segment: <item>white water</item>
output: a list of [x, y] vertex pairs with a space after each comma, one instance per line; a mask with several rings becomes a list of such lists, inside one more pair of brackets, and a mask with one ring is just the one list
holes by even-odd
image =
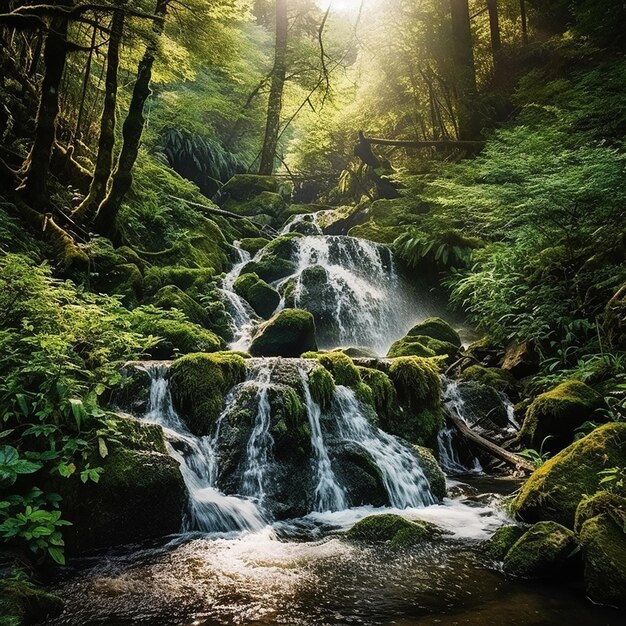
[[301, 368], [300, 373], [303, 384], [304, 396], [309, 423], [311, 430], [311, 441], [315, 456], [317, 483], [315, 491], [315, 510], [321, 512], [342, 510], [347, 508], [347, 503], [345, 491], [338, 483], [331, 464], [321, 427], [321, 408], [313, 399], [311, 394], [306, 370]]
[[381, 472], [384, 484], [392, 507], [403, 509], [409, 507], [425, 507], [435, 503], [429, 484], [415, 456], [398, 439], [371, 425], [364, 414], [361, 405], [352, 389], [341, 386], [336, 387], [336, 400], [339, 408], [337, 418], [339, 429], [344, 440], [352, 441], [368, 452]]
[[168, 365], [161, 363], [145, 364], [144, 369], [151, 378], [150, 396], [144, 420], [161, 425], [168, 439], [168, 450], [171, 456], [178, 461], [189, 496], [189, 511], [185, 521], [184, 530], [199, 530], [203, 532], [253, 531], [265, 527], [266, 523], [261, 512], [254, 502], [240, 497], [224, 495], [214, 487], [216, 475], [215, 437], [197, 437], [190, 433], [174, 409], [168, 382]]

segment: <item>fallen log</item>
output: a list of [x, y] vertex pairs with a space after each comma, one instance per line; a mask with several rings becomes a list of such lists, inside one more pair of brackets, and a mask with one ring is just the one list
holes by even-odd
[[374, 145], [385, 145], [409, 148], [445, 148], [449, 149], [468, 148], [479, 148], [485, 145], [485, 141], [451, 140], [398, 140], [378, 138], [363, 137], [364, 142]]
[[516, 468], [520, 468], [531, 472], [535, 469], [532, 463], [517, 454], [510, 452], [477, 434], [470, 427], [464, 420], [448, 411], [448, 416], [450, 420], [461, 434], [470, 441], [493, 456], [509, 464]]

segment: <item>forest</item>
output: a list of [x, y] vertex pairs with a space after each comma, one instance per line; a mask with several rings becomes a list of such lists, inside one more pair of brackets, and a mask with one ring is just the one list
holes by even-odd
[[626, 599], [626, 5], [623, 0], [270, 0], [0, 0], [0, 625], [349, 626], [623, 624]]

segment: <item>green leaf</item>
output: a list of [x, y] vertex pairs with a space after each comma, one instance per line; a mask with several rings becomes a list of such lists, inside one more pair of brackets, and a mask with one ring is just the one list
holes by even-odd
[[61, 565], [65, 565], [65, 558], [63, 549], [59, 547], [55, 546], [48, 546], [48, 553], [57, 564]]
[[107, 455], [108, 457], [108, 449], [106, 443], [102, 437], [98, 438], [98, 448], [101, 458], [106, 458]]
[[25, 395], [21, 393], [15, 395], [19, 406], [21, 410], [25, 417], [28, 417], [30, 412], [26, 401]]
[[77, 428], [80, 431], [83, 420], [86, 415], [85, 409], [82, 400], [74, 398], [69, 400], [72, 412], [76, 422]]

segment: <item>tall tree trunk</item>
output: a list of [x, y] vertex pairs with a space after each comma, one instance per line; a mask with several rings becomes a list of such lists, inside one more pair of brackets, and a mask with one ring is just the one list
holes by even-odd
[[480, 124], [476, 108], [476, 98], [477, 92], [468, 0], [450, 0], [452, 23], [453, 55], [458, 95], [459, 139], [464, 140], [475, 140], [479, 138], [480, 132]]
[[494, 74], [498, 75], [501, 64], [501, 48], [502, 48], [497, 0], [487, 0], [487, 4], [489, 16], [491, 43], [494, 68]]
[[268, 105], [266, 127], [259, 170], [261, 175], [271, 175], [274, 170], [274, 164], [279, 132], [283, 93], [286, 73], [287, 42], [288, 28], [287, 0], [276, 0], [276, 31], [274, 64], [272, 74], [272, 79]]
[[80, 140], [80, 132], [85, 108], [85, 104], [89, 85], [89, 81], [91, 74], [91, 69], [96, 43], [99, 24], [99, 19], [96, 17], [96, 22], [93, 27], [90, 47], [84, 73], [83, 82], [81, 93], [81, 97], [77, 119], [72, 139], [72, 143], [74, 143], [78, 140]]
[[[47, 185], [51, 156], [56, 134], [56, 123], [59, 110], [59, 90], [66, 62], [67, 52], [67, 38], [69, 22], [67, 18], [55, 18], [52, 22], [46, 39], [43, 56], [45, 65], [44, 74], [36, 121], [34, 142], [29, 155], [24, 165], [24, 178], [20, 189], [29, 203], [36, 208], [41, 208], [47, 200]], [[73, 4], [72, 0], [62, 0], [54, 4], [58, 6], [70, 8]]]
[[522, 38], [522, 42], [525, 47], [528, 43], [528, 31], [527, 18], [526, 5], [525, 0], [520, 0], [520, 14], [521, 18]]
[[118, 85], [119, 55], [125, 21], [124, 7], [128, 0], [119, 0], [112, 17], [110, 39], [107, 54], [107, 67], [106, 71], [104, 103], [100, 124], [100, 131], [97, 155], [93, 177], [88, 194], [74, 212], [75, 216], [84, 221], [90, 221], [105, 197], [107, 184], [112, 169], [116, 122], [115, 113]]
[[144, 112], [144, 105], [151, 93], [150, 85], [153, 65], [156, 55], [158, 41], [164, 29], [169, 0], [157, 0], [154, 13], [155, 17], [151, 37], [139, 65], [130, 105], [122, 130], [123, 143], [115, 171], [113, 175], [110, 190], [99, 207], [95, 221], [95, 230], [115, 240], [119, 240], [119, 231], [117, 225], [117, 217], [124, 198], [131, 188], [133, 179], [132, 171], [138, 155], [140, 143], [145, 123]]

